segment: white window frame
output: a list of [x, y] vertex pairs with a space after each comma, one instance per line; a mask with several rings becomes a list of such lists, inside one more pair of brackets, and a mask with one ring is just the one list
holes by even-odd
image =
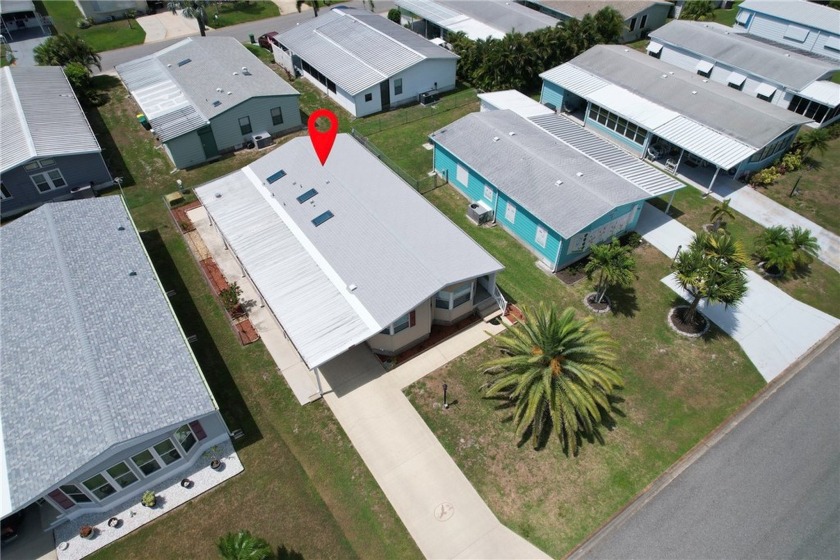
[[[51, 169], [53, 170], [44, 171], [40, 173], [36, 173], [29, 176], [39, 194], [45, 194], [51, 191], [68, 186], [68, 183], [59, 169]], [[39, 177], [44, 178], [49, 188], [42, 190], [34, 178]], [[53, 178], [49, 175], [53, 173], [58, 173], [59, 177], [64, 184], [62, 185], [56, 185]]]
[[[238, 122], [240, 130], [241, 136], [245, 136], [253, 133], [253, 129], [250, 116], [248, 115], [238, 118]], [[242, 122], [243, 120], [247, 120], [247, 124], [244, 126]], [[247, 125], [248, 130], [246, 131], [244, 130]]]
[[[90, 495], [90, 493], [83, 484], [71, 483], [59, 485], [58, 490], [62, 493], [75, 504], [95, 503], [95, 498]], [[82, 495], [89, 499], [86, 501], [77, 501], [73, 496], [75, 495]], [[71, 487], [76, 488], [77, 492], [69, 492], [64, 488]]]
[[[270, 109], [270, 114], [272, 121], [273, 127], [284, 123], [282, 108], [278, 106]], [[279, 122], [277, 122], [277, 117], [279, 117]], [[278, 113], [275, 116], [275, 110]]]
[[[182, 456], [188, 455], [190, 450], [195, 448], [199, 441], [195, 433], [192, 429], [188, 423], [183, 425], [173, 432], [172, 440], [175, 444], [178, 449], [182, 452]], [[193, 438], [194, 442], [189, 451], [188, 450], [184, 448], [182, 443], [178, 440], [178, 432], [184, 428], [186, 428], [188, 432]]]
[[[473, 288], [474, 282], [470, 282], [455, 290], [447, 289], [439, 291], [436, 295], [435, 300], [435, 307], [439, 309], [450, 310], [454, 309], [472, 300], [473, 296]], [[455, 301], [460, 298], [463, 298], [465, 295], [468, 296], [466, 300], [456, 305]], [[447, 307], [438, 306], [438, 302], [446, 303]]]
[[505, 220], [512, 224], [515, 223], [516, 214], [517, 214], [516, 206], [509, 202], [506, 204], [505, 215]]
[[401, 78], [395, 78], [394, 81], [394, 96], [398, 96], [403, 94], [403, 79]]
[[397, 319], [391, 324], [379, 333], [390, 337], [411, 327], [410, 320], [411, 311], [403, 316]]
[[0, 200], [4, 200], [8, 199], [13, 198], [13, 196], [2, 181], [0, 181]]
[[548, 235], [547, 229], [537, 225], [535, 235], [535, 243], [544, 249], [546, 247]]
[[[107, 476], [111, 478], [120, 490], [127, 488], [140, 480], [140, 478], [137, 474], [125, 460], [123, 460], [107, 468], [104, 472]], [[134, 477], [134, 481], [129, 483], [125, 485], [120, 484], [114, 476], [108, 471], [120, 465], [122, 463], [128, 469], [128, 473], [132, 474]]]
[[493, 188], [488, 185], [484, 185], [483, 192], [483, 197], [489, 201], [493, 202]]
[[[152, 453], [162, 464], [162, 468], [165, 468], [184, 458], [183, 454], [175, 444], [171, 437], [169, 437], [151, 446], [149, 449]], [[157, 451], [156, 447], [167, 442], [168, 441], [172, 447], [176, 452], [179, 456], [178, 458], [169, 463], [164, 460], [164, 456]]]
[[[130, 460], [141, 474], [143, 478], [148, 478], [164, 468], [159, 458], [154, 450], [149, 447], [131, 455]], [[143, 463], [142, 465], [137, 463], [135, 457], [148, 451], [151, 456], [152, 460]], [[142, 467], [150, 463], [153, 462], [159, 467], [150, 473], [145, 473]]]
[[456, 164], [456, 179], [459, 183], [465, 187], [468, 187], [469, 181], [469, 175], [468, 171], [464, 167], [459, 164]]

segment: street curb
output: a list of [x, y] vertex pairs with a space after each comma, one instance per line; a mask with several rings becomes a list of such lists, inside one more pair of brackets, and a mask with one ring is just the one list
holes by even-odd
[[713, 446], [759, 407], [829, 346], [840, 339], [840, 325], [814, 345], [796, 361], [760, 390], [745, 404], [699, 442], [661, 475], [638, 493], [634, 498], [562, 558], [568, 560], [582, 559], [606, 537], [627, 521], [690, 466], [701, 457]]

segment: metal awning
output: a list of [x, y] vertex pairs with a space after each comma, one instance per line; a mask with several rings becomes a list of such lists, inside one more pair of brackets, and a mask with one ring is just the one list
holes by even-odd
[[809, 31], [807, 28], [801, 27], [794, 25], [788, 25], [783, 37], [799, 42], [804, 42], [809, 35]]
[[762, 83], [756, 89], [756, 95], [765, 97], [771, 99], [778, 89], [770, 84]]
[[664, 45], [651, 41], [647, 47], [647, 52], [654, 54], [659, 54], [661, 51]]
[[755, 153], [758, 149], [738, 141], [730, 137], [715, 131], [681, 115], [653, 131], [659, 137], [725, 170], [734, 167]]
[[714, 63], [708, 61], [702, 60], [697, 63], [695, 68], [697, 72], [705, 74], [709, 74], [714, 67]]
[[840, 103], [840, 84], [828, 81], [816, 81], [805, 88], [797, 94], [803, 97], [828, 106], [832, 108], [837, 107]]
[[825, 42], [824, 47], [831, 50], [840, 51], [840, 37], [828, 37]]
[[746, 79], [746, 76], [734, 71], [729, 74], [728, 80], [728, 84], [736, 86], [739, 88], [742, 87]]

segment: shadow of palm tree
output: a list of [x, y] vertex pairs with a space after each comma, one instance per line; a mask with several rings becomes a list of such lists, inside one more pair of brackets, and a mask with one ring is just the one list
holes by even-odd
[[610, 306], [613, 314], [632, 318], [640, 309], [639, 307], [635, 288], [631, 286], [626, 287], [614, 286], [609, 289]]
[[285, 545], [280, 545], [277, 549], [276, 555], [275, 556], [276, 560], [304, 560], [303, 554], [299, 552], [292, 549], [288, 549]]

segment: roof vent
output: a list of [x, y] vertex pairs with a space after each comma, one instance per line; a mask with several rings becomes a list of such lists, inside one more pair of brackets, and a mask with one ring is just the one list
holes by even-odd
[[629, 52], [629, 49], [626, 48], [622, 50], [624, 50], [624, 52]]
[[691, 93], [693, 94], [691, 95], [696, 95], [697, 93], [696, 89], [695, 91], [694, 89]]
[[242, 73], [247, 75], [250, 73], [247, 67], [245, 66], [241, 67], [241, 68]]
[[239, 73], [235, 71], [232, 73], [234, 76], [237, 76]]
[[129, 276], [136, 276], [137, 274], [137, 272], [135, 271], [130, 271], [129, 274]]
[[673, 75], [674, 73], [673, 71], [669, 71], [668, 73], [669, 75]]
[[232, 93], [231, 91], [227, 91], [227, 93], [226, 93], [228, 96], [233, 94]]
[[357, 285], [353, 284], [349, 284], [347, 287], [348, 291], [352, 292], [356, 290], [357, 289]]
[[224, 88], [218, 87], [216, 88], [216, 92], [221, 93], [225, 90], [222, 89]]
[[218, 198], [222, 198], [222, 194], [217, 192], [216, 194], [215, 192], [215, 198], [220, 199]]
[[509, 131], [509, 136], [511, 136], [511, 137], [516, 135], [516, 132], [512, 131], [510, 133]]
[[563, 184], [563, 181], [561, 180], [556, 180], [555, 183], [555, 185], [559, 186]]
[[576, 175], [578, 177], [583, 177], [584, 173], [582, 172], [577, 172]]
[[222, 103], [220, 101], [216, 100], [213, 100], [215, 101], [211, 104], [215, 107], [217, 107], [221, 105]]
[[662, 78], [666, 78], [669, 76], [666, 74], [662, 74], [661, 76]]
[[710, 80], [706, 79], [701, 80], [705, 83], [709, 83], [707, 82]]
[[125, 229], [125, 227], [124, 226], [120, 226], [116, 229], [118, 229], [118, 231], [124, 231]]
[[167, 68], [171, 68], [172, 64], [171, 66], [171, 63], [169, 63], [165, 66], [167, 66]]
[[190, 60], [192, 59], [188, 58], [178, 62], [177, 65], [180, 67], [184, 66], [192, 61]]
[[497, 142], [501, 139], [497, 136], [494, 136], [493, 138], [493, 142]]

